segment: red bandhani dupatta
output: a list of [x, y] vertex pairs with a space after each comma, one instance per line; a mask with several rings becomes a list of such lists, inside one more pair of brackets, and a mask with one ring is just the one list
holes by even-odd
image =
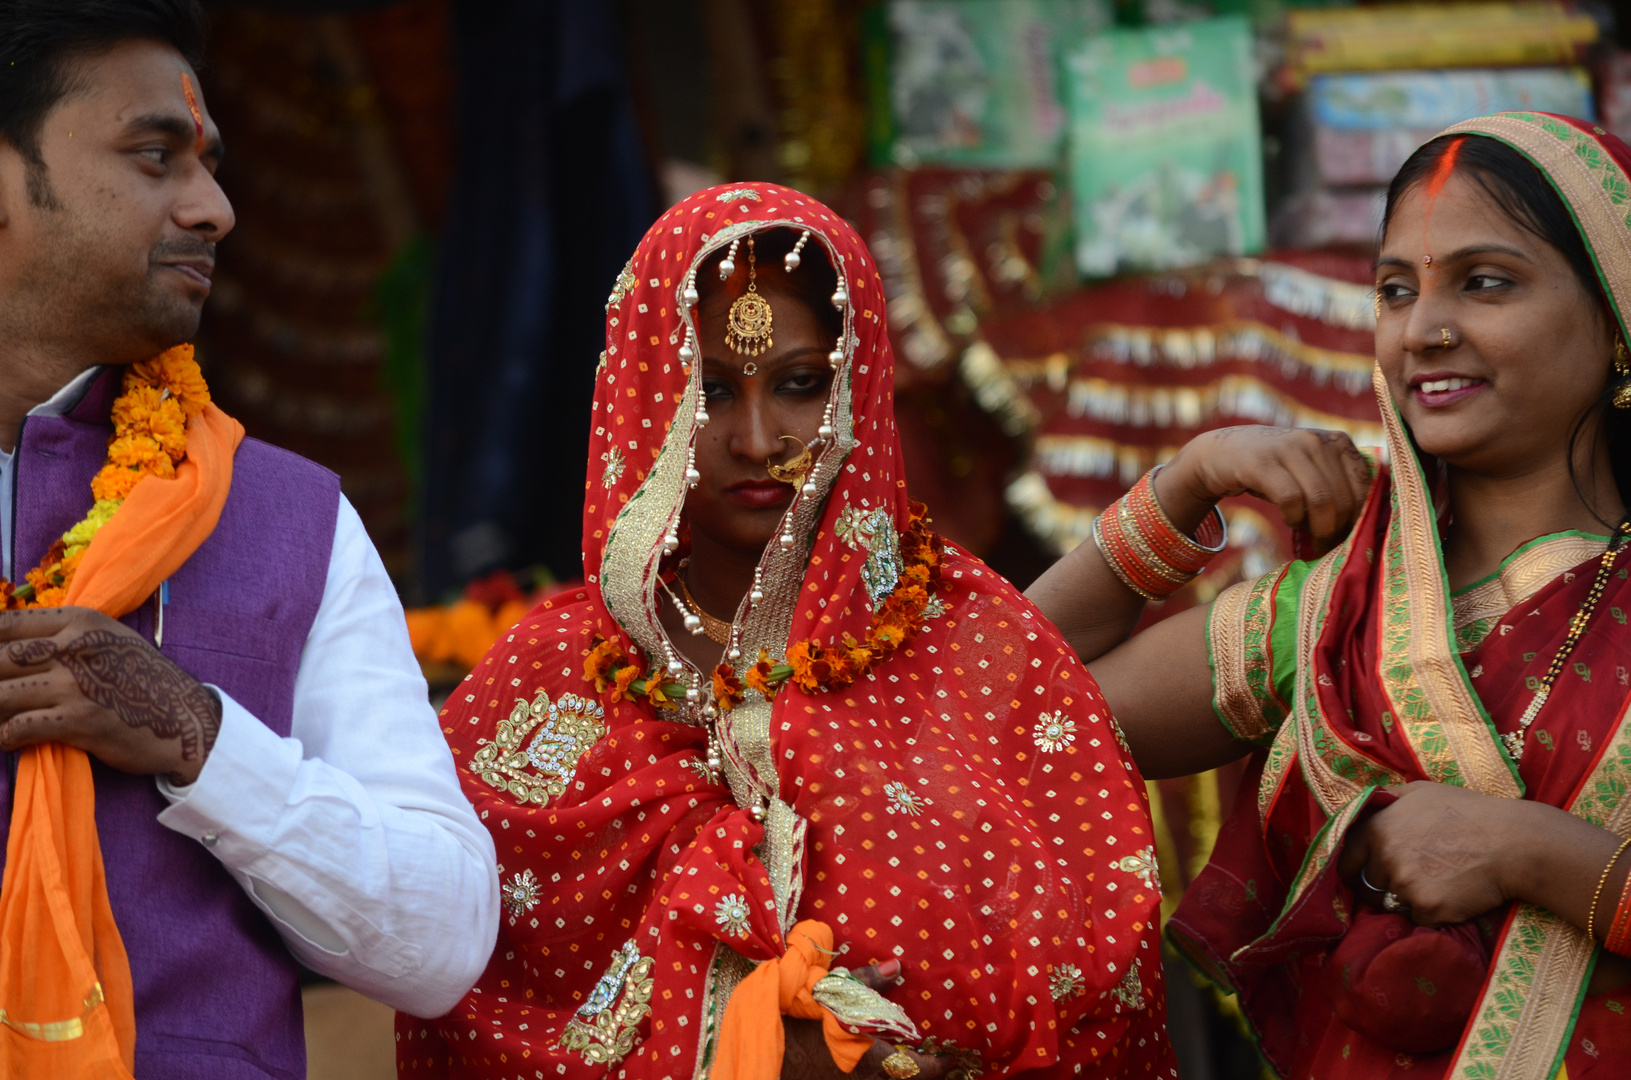
[[[658, 579], [672, 564], [663, 540], [684, 533], [685, 472], [697, 424], [701, 372], [680, 358], [693, 314], [682, 298], [688, 276], [711, 254], [750, 233], [779, 226], [811, 231], [802, 259], [829, 258], [849, 296], [831, 400], [836, 437], [821, 448], [812, 477], [819, 494], [794, 500], [783, 526], [794, 546], [769, 545], [760, 565], [763, 599], [735, 613], [743, 654], [783, 659], [810, 640], [832, 650], [848, 635], [861, 641], [900, 570], [909, 512], [892, 409], [892, 364], [881, 284], [871, 255], [852, 229], [819, 203], [774, 184], [704, 190], [669, 209], [647, 234], [611, 294], [595, 403], [584, 529], [586, 589], [535, 609], [451, 696], [442, 720], [468, 794], [495, 837], [506, 908], [499, 943], [484, 978], [450, 1014], [435, 1021], [399, 1018], [399, 1064], [403, 1077], [704, 1077], [726, 1058], [739, 1076], [768, 1060], [720, 1035], [734, 990], [797, 1015], [823, 1015], [835, 1050], [855, 1031], [951, 1056], [957, 1075], [1169, 1075], [1157, 926], [1160, 896], [1144, 788], [1094, 682], [1054, 628], [1004, 579], [947, 545], [921, 630], [842, 691], [782, 687], [769, 701], [755, 690], [716, 723], [724, 765], [716, 774], [706, 752], [710, 720], [696, 703], [653, 701], [588, 679], [616, 654], [655, 676], [671, 657], [658, 616]], [[906, 981], [883, 998], [826, 971], [894, 959], [901, 959]], [[744, 979], [774, 960], [779, 983]], [[781, 1028], [775, 1013], [755, 1037], [770, 1041]], [[702, 687], [707, 673], [685, 672], [686, 686]]]
[[[1394, 469], [1378, 478], [1360, 522], [1342, 546], [1315, 563], [1294, 564], [1220, 596], [1209, 622], [1219, 713], [1240, 737], [1266, 742], [1211, 858], [1168, 926], [1173, 941], [1220, 984], [1237, 992], [1267, 1060], [1280, 1073], [1304, 1078], [1447, 1077], [1487, 1080], [1616, 1075], [1631, 1052], [1630, 993], [1584, 994], [1598, 951], [1582, 931], [1544, 910], [1518, 903], [1463, 926], [1434, 932], [1360, 907], [1334, 870], [1343, 839], [1358, 817], [1391, 798], [1386, 789], [1416, 779], [1461, 785], [1488, 795], [1544, 801], [1631, 837], [1631, 632], [1631, 574], [1616, 570], [1590, 627], [1533, 726], [1519, 770], [1498, 739], [1514, 730], [1593, 581], [1603, 543], [1565, 535], [1528, 546], [1506, 564], [1516, 604], [1493, 611], [1482, 644], [1462, 655], [1425, 473], [1379, 372], [1374, 377]], [[1500, 139], [1524, 153], [1546, 174], [1576, 215], [1618, 313], [1631, 301], [1631, 149], [1580, 121], [1529, 113], [1508, 113], [1466, 122], [1449, 130]], [[1271, 674], [1284, 663], [1295, 667], [1288, 694]]]

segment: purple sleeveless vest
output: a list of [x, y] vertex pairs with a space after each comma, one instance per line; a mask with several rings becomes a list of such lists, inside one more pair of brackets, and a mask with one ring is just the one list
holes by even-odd
[[[93, 760], [97, 821], [112, 909], [128, 952], [135, 990], [137, 1080], [299, 1080], [307, 1073], [297, 965], [268, 920], [199, 841], [165, 828], [155, 818], [167, 805], [151, 777], [126, 775]], [[323, 596], [340, 495], [337, 476], [291, 453], [246, 438], [236, 453], [231, 491], [215, 532], [170, 580], [161, 651], [198, 680], [218, 686], [281, 737], [290, 733], [294, 686], [303, 647]], [[104, 460], [112, 400], [118, 393], [122, 371], [113, 367], [94, 380], [81, 402], [66, 417], [29, 417], [23, 425], [16, 456], [14, 568], [31, 568], [88, 507], [90, 480]], [[152, 641], [156, 598], [122, 620]], [[0, 775], [7, 814], [11, 803], [9, 776]]]

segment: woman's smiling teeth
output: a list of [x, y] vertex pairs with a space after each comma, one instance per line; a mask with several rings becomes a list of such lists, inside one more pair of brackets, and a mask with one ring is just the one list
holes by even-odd
[[1418, 389], [1424, 393], [1442, 393], [1467, 388], [1478, 384], [1481, 380], [1457, 377], [1424, 382], [1419, 385]]

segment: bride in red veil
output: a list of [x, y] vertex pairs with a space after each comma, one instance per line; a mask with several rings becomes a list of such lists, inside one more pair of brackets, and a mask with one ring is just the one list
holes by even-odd
[[1094, 682], [1056, 630], [1008, 582], [936, 534], [908, 497], [892, 409], [892, 364], [881, 285], [870, 253], [852, 229], [819, 202], [771, 184], [707, 189], [672, 207], [653, 225], [612, 290], [597, 383], [583, 529], [585, 589], [542, 604], [500, 641], [450, 699], [442, 720], [469, 796], [496, 839], [506, 913], [489, 970], [460, 1005], [437, 1021], [399, 1017], [399, 1066], [403, 1077], [776, 1077], [808, 1032], [832, 1054], [809, 1075], [840, 1069], [855, 1076], [1174, 1075], [1166, 1039], [1158, 924], [1160, 894], [1143, 784]]

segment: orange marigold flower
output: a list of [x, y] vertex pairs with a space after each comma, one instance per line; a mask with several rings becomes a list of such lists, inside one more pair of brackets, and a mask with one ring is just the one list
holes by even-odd
[[870, 629], [868, 636], [869, 642], [873, 649], [888, 652], [892, 651], [905, 641], [907, 633], [903, 627], [890, 623], [882, 623]]
[[43, 589], [37, 588], [34, 600], [27, 606], [40, 608], [59, 607], [66, 603], [66, 588], [59, 586], [49, 586]]
[[637, 667], [631, 664], [626, 664], [615, 672], [608, 694], [609, 699], [614, 702], [633, 699], [633, 695], [630, 690], [632, 683], [639, 677], [640, 673]]
[[770, 682], [772, 666], [767, 649], [761, 649], [756, 663], [743, 674], [743, 682], [749, 688], [759, 692], [768, 698], [774, 695], [775, 688]]
[[177, 346], [150, 360], [133, 365], [127, 375], [127, 387], [133, 378], [141, 384], [169, 389], [173, 398], [178, 401], [186, 420], [192, 420], [211, 400], [209, 390], [194, 356], [194, 348], [190, 345]]
[[99, 501], [106, 500], [121, 501], [128, 497], [131, 491], [147, 473], [111, 463], [103, 466], [92, 480], [91, 488], [94, 499]]
[[610, 683], [610, 679], [616, 669], [624, 661], [624, 655], [620, 644], [615, 640], [608, 640], [596, 634], [591, 641], [590, 649], [585, 658], [583, 680], [595, 683], [597, 691], [604, 692]]
[[714, 701], [721, 710], [729, 711], [744, 700], [744, 687], [742, 681], [736, 677], [734, 667], [728, 663], [722, 663], [714, 669], [712, 680]]
[[816, 642], [805, 640], [796, 643], [789, 647], [786, 654], [786, 663], [792, 667], [791, 682], [806, 692], [813, 692], [821, 688], [820, 676], [812, 669], [822, 656], [821, 646]]

